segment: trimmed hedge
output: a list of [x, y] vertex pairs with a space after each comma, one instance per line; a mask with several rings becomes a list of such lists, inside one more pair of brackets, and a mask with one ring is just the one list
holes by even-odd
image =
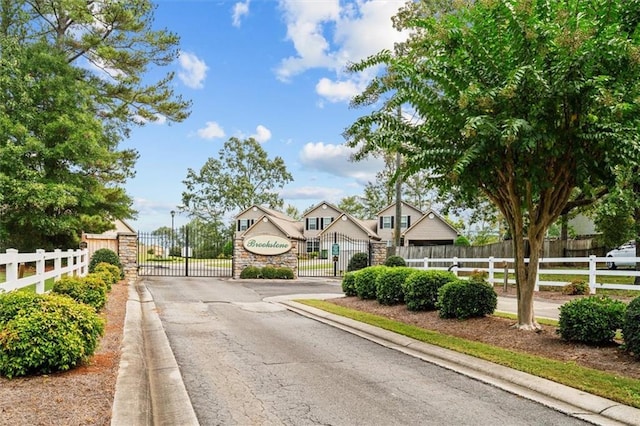
[[388, 257], [385, 262], [384, 265], [390, 267], [404, 267], [406, 266], [406, 262], [404, 258], [400, 256], [395, 255], [391, 255], [393, 256]]
[[112, 280], [107, 284], [113, 285], [117, 283], [121, 278], [121, 269], [116, 265], [111, 264], [106, 262], [100, 262], [95, 266], [93, 273], [106, 272], [112, 276]]
[[241, 279], [252, 279], [261, 278], [261, 268], [253, 266], [247, 266], [241, 271], [240, 276]]
[[592, 296], [586, 298], [576, 299], [566, 303], [560, 307], [560, 312], [557, 332], [564, 340], [584, 343], [590, 345], [608, 344], [612, 342], [617, 330], [623, 327], [626, 306], [623, 302], [611, 299], [607, 296]]
[[294, 277], [293, 271], [289, 268], [283, 267], [278, 267], [266, 266], [261, 268], [253, 266], [247, 266], [241, 271], [240, 276], [241, 279], [293, 279]]
[[120, 275], [119, 279], [124, 279], [124, 271], [119, 256], [113, 251], [109, 249], [103, 248], [95, 251], [92, 256], [88, 266], [88, 270], [90, 273], [94, 272], [97, 265], [104, 262], [118, 267], [120, 271]]
[[94, 353], [100, 337], [104, 331], [104, 321], [90, 306], [76, 302], [67, 296], [52, 294], [39, 295], [21, 290], [0, 295], [0, 360], [0, 374], [9, 378], [31, 374], [43, 374], [67, 370], [87, 359]]
[[347, 269], [348, 272], [359, 270], [366, 268], [369, 264], [369, 255], [366, 253], [360, 252], [362, 253], [355, 253], [351, 258], [348, 264]]
[[408, 310], [415, 311], [428, 311], [437, 309], [438, 291], [444, 285], [457, 279], [453, 272], [434, 270], [417, 270], [408, 277], [403, 286], [404, 299]]
[[631, 301], [627, 307], [622, 330], [626, 349], [634, 354], [635, 357], [640, 359], [640, 296]]
[[359, 298], [364, 299], [376, 299], [376, 281], [379, 274], [383, 271], [387, 269], [387, 267], [382, 265], [378, 265], [365, 268], [358, 271], [355, 280], [356, 293]]
[[393, 305], [403, 303], [404, 299], [403, 285], [407, 278], [409, 276], [417, 270], [407, 267], [397, 267], [389, 267], [381, 272], [376, 279], [376, 298], [379, 303], [385, 305]]
[[101, 277], [96, 274], [90, 274], [85, 277], [66, 276], [55, 282], [52, 289], [53, 293], [69, 296], [77, 302], [86, 304], [90, 306], [96, 311], [100, 311], [106, 303], [107, 286]]
[[457, 280], [446, 284], [440, 288], [438, 298], [437, 306], [439, 310], [439, 316], [443, 318], [452, 318], [465, 319], [475, 317], [481, 317], [492, 314], [497, 306], [497, 295], [492, 286], [484, 282], [476, 281], [467, 281]]
[[355, 284], [356, 272], [347, 272], [344, 276], [341, 284], [342, 290], [346, 296], [350, 297], [357, 295]]

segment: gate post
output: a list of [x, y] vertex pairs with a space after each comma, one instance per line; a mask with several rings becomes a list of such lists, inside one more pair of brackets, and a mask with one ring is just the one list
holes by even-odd
[[122, 232], [117, 233], [118, 250], [118, 254], [124, 270], [125, 279], [130, 282], [134, 281], [137, 277], [138, 265], [138, 239], [136, 233]]

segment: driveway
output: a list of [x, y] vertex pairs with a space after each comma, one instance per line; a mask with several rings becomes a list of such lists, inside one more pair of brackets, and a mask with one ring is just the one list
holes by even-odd
[[445, 424], [468, 425], [502, 424], [515, 425], [577, 425], [586, 423], [488, 385], [288, 311], [279, 305], [265, 302], [264, 298], [287, 294], [341, 293], [338, 283], [322, 280], [271, 282], [203, 278], [149, 277], [143, 283], [152, 294], [198, 421], [203, 425], [302, 425], [321, 424], [344, 425], [364, 424], [369, 425], [440, 425]]

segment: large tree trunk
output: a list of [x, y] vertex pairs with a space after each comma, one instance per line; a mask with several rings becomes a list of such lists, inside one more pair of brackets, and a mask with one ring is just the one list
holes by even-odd
[[514, 248], [515, 269], [517, 285], [517, 301], [518, 323], [513, 327], [524, 330], [536, 330], [541, 328], [539, 324], [535, 321], [533, 297], [535, 287], [539, 256], [540, 244], [533, 241], [529, 241], [530, 247], [530, 263], [525, 263], [525, 256], [526, 258], [524, 231], [521, 223], [513, 230], [514, 236], [513, 240]]

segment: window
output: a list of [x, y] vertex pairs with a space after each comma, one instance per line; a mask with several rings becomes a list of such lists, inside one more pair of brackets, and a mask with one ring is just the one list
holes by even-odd
[[237, 230], [240, 231], [244, 231], [248, 229], [254, 222], [254, 219], [239, 219], [237, 225]]
[[405, 229], [411, 226], [411, 217], [406, 215], [402, 216], [401, 217], [401, 229]]
[[307, 253], [318, 252], [320, 251], [320, 243], [319, 239], [312, 239], [307, 241], [307, 247], [306, 249]]
[[393, 216], [382, 216], [380, 219], [380, 225], [381, 229], [393, 229]]
[[329, 225], [335, 219], [332, 217], [323, 217], [322, 220], [321, 229], [324, 229], [328, 227]]
[[318, 218], [314, 217], [310, 217], [306, 219], [306, 230], [318, 230], [319, 221]]

